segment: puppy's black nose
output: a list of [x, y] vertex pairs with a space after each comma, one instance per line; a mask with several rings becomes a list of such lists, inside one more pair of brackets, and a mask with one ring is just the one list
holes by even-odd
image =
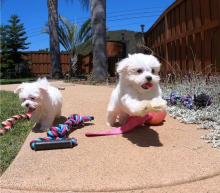
[[149, 81], [153, 80], [152, 79], [152, 77], [150, 76], [146, 76], [146, 80]]
[[24, 106], [29, 107], [29, 104], [28, 103]]

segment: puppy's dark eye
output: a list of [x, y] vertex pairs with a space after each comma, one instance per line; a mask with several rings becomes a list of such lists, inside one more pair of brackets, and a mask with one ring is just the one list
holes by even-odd
[[155, 70], [153, 68], [151, 72], [153, 75], [155, 72]]
[[143, 69], [139, 69], [138, 68], [137, 73], [141, 74], [143, 71]]
[[32, 97], [29, 99], [34, 100], [35, 100], [35, 97]]

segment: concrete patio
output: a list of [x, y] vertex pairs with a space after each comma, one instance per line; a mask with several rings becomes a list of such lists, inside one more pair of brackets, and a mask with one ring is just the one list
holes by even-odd
[[[92, 115], [96, 118], [91, 124], [84, 127], [73, 132], [70, 136], [78, 138], [78, 145], [72, 149], [67, 149], [35, 152], [31, 150], [29, 143], [33, 139], [42, 136], [46, 136], [46, 133], [30, 133], [17, 156], [10, 166], [1, 177], [1, 193], [16, 193], [69, 192], [127, 192], [138, 193], [142, 192], [155, 193], [174, 192], [178, 193], [186, 192], [201, 193], [205, 192], [214, 193], [220, 192], [219, 184], [220, 180], [220, 154], [218, 149], [214, 149], [201, 138], [207, 131], [197, 129], [197, 125], [183, 124], [168, 116], [162, 126], [142, 126], [127, 134], [114, 136], [89, 138], [84, 135], [86, 131], [104, 130], [109, 128], [105, 125], [106, 109], [110, 94], [113, 88], [112, 86], [94, 86], [65, 83], [57, 81], [51, 83], [60, 87], [65, 87], [65, 90], [61, 90], [64, 99], [62, 111], [62, 115], [67, 116], [71, 114], [76, 113], [83, 115]], [[0, 90], [13, 90], [17, 85], [3, 85]]]

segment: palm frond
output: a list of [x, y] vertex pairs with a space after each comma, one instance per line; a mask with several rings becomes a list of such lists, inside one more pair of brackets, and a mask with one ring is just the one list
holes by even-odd
[[[90, 39], [91, 37], [91, 20], [89, 19], [82, 25], [80, 29], [79, 29], [78, 25], [72, 22], [68, 19], [62, 16], [59, 16], [59, 23], [57, 31], [58, 31], [59, 41], [65, 50], [71, 53], [76, 53], [78, 45]], [[42, 31], [45, 33], [49, 34], [49, 30], [48, 23], [46, 23], [45, 26]]]
[[[81, 5], [83, 9], [88, 10], [89, 9], [90, 1], [91, 0], [78, 0]], [[73, 2], [76, 0], [68, 0], [67, 1]]]
[[69, 42], [64, 30], [62, 29], [64, 28], [59, 27], [58, 30], [59, 41], [64, 48], [68, 51], [70, 51], [71, 47], [70, 48]]
[[[60, 23], [58, 32], [60, 35], [59, 34], [60, 39], [60, 43], [64, 46], [63, 47], [69, 51], [74, 50], [75, 48], [76, 39], [75, 35], [77, 32], [77, 25], [73, 23], [72, 23], [66, 18], [62, 16], [59, 16], [59, 19]], [[64, 44], [66, 45], [63, 45]]]
[[89, 9], [90, 1], [88, 0], [79, 0], [79, 1], [84, 9], [88, 10]]
[[92, 35], [91, 30], [91, 19], [87, 19], [83, 24], [80, 29], [79, 32], [79, 37], [80, 41], [84, 41], [89, 39], [89, 37], [90, 39]]
[[49, 27], [48, 22], [46, 22], [44, 27], [43, 27], [41, 31], [42, 31], [42, 33], [50, 34], [49, 33]]

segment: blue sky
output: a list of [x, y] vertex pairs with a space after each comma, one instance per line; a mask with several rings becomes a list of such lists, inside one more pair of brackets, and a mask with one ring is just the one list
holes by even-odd
[[[145, 31], [155, 22], [158, 17], [168, 6], [172, 4], [176, 0], [106, 0], [107, 16], [107, 27], [108, 31], [125, 29], [127, 30], [140, 31], [140, 24], [145, 24]], [[35, 50], [44, 49], [49, 47], [49, 42], [48, 35], [42, 33], [42, 29], [47, 21], [48, 16], [47, 9], [47, 0], [3, 0], [1, 7], [1, 24], [7, 24], [9, 19], [12, 14], [16, 14], [20, 17], [21, 21], [24, 25], [28, 37], [28, 41], [31, 43], [28, 50], [34, 51]], [[78, 0], [58, 0], [59, 4], [58, 5], [59, 14], [66, 17], [80, 25], [90, 16], [90, 12], [83, 9], [80, 5]]]

